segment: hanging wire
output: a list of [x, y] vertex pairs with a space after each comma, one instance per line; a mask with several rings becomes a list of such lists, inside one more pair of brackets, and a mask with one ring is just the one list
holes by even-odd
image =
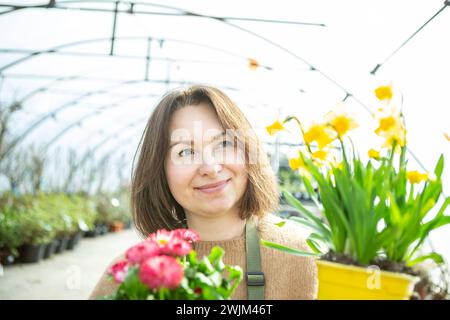
[[381, 63], [376, 65], [372, 71], [370, 71], [370, 74], [375, 75], [378, 70], [385, 64], [401, 49], [413, 38], [429, 23], [434, 19], [448, 6], [450, 6], [450, 0], [446, 0], [443, 7], [436, 12], [433, 16], [420, 27], [408, 38], [396, 49]]

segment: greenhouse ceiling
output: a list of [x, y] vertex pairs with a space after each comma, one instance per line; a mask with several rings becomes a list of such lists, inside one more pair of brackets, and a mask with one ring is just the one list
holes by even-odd
[[[2, 109], [15, 105], [21, 108], [12, 115], [10, 128], [11, 143], [3, 151], [9, 154], [21, 148], [36, 147], [42, 155], [55, 156], [63, 150], [71, 148], [81, 155], [90, 150], [99, 160], [107, 156], [123, 160], [123, 166], [129, 169], [146, 121], [159, 98], [169, 89], [196, 83], [205, 83], [220, 87], [234, 99], [247, 115], [270, 153], [275, 140], [263, 129], [275, 119], [294, 114], [306, 122], [312, 122], [342, 101], [359, 117], [361, 131], [355, 135], [355, 142], [367, 148], [369, 139], [362, 129], [370, 127], [371, 113], [375, 107], [374, 87], [391, 82], [397, 93], [397, 103], [403, 109], [407, 122], [411, 164], [430, 170], [441, 152], [450, 157], [450, 141], [445, 137], [450, 133], [449, 106], [450, 43], [446, 40], [450, 27], [449, 1], [369, 1], [344, 0], [340, 1], [224, 1], [220, 2], [190, 1], [0, 1], [0, 101]], [[278, 140], [286, 146], [298, 143], [298, 136], [285, 133]], [[448, 181], [450, 171], [447, 166], [445, 176]]]

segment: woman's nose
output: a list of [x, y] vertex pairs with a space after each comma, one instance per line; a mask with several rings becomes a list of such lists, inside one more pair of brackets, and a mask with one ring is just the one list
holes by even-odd
[[221, 164], [202, 164], [199, 169], [200, 176], [201, 175], [206, 175], [211, 176], [213, 177], [217, 175], [221, 172], [223, 168]]
[[218, 162], [216, 158], [210, 150], [206, 150], [209, 148], [206, 148], [203, 153], [202, 162], [200, 165], [199, 171], [201, 175], [214, 175], [219, 174], [223, 167], [222, 164]]

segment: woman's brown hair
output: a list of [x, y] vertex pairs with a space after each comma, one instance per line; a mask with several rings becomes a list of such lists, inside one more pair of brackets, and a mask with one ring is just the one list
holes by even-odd
[[[184, 210], [177, 202], [172, 195], [167, 182], [165, 171], [165, 163], [170, 141], [169, 125], [172, 115], [179, 109], [186, 106], [206, 103], [214, 109], [220, 123], [225, 130], [229, 129], [239, 132], [237, 138], [244, 148], [248, 178], [247, 187], [238, 205], [242, 219], [247, 219], [253, 215], [260, 216], [278, 209], [279, 201], [279, 195], [276, 178], [270, 166], [266, 153], [248, 121], [242, 112], [228, 96], [218, 89], [210, 86], [196, 85], [187, 88], [171, 91], [164, 95], [150, 116], [140, 141], [136, 154], [140, 152], [136, 167], [133, 165], [131, 183], [131, 207], [135, 225], [139, 233], [145, 237], [159, 229], [166, 229], [171, 230], [182, 227], [186, 227], [186, 220]], [[249, 161], [251, 156], [256, 157]]]

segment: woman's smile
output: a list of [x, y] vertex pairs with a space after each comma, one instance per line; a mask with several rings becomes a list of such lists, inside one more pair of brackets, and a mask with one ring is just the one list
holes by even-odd
[[224, 180], [217, 183], [209, 184], [199, 187], [194, 187], [194, 190], [198, 191], [205, 194], [216, 194], [221, 192], [224, 191], [228, 184], [231, 179], [232, 178], [225, 180]]

